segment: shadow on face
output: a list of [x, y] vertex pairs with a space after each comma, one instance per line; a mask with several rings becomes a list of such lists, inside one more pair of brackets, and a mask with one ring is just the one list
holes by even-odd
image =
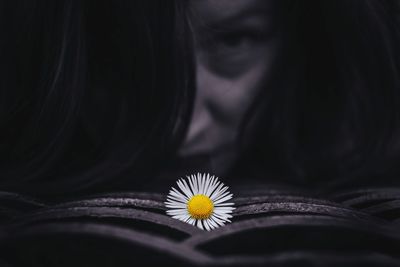
[[238, 128], [245, 113], [253, 101], [257, 93], [263, 88], [267, 87], [268, 76], [273, 68], [276, 57], [279, 40], [276, 34], [276, 26], [274, 22], [274, 1], [256, 0], [191, 0], [189, 5], [191, 20], [193, 26], [195, 41], [195, 45], [197, 85], [194, 112], [186, 139], [180, 151], [182, 155], [191, 155], [200, 153], [215, 154], [235, 150], [235, 142]]

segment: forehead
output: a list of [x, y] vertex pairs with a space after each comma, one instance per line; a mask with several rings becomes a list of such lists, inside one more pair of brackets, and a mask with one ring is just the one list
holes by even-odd
[[272, 9], [273, 0], [191, 0], [190, 5], [191, 9], [199, 16], [206, 20], [210, 23], [216, 22], [227, 19], [243, 17], [259, 14], [264, 14]]

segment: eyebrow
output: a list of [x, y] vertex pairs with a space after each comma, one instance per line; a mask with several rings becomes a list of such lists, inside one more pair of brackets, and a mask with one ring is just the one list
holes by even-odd
[[201, 22], [197, 26], [201, 28], [218, 28], [222, 25], [227, 26], [240, 22], [247, 22], [250, 20], [259, 19], [263, 21], [272, 13], [270, 5], [262, 5], [261, 7], [256, 5], [249, 5], [237, 11], [227, 15], [223, 11], [221, 16], [213, 16], [216, 18], [210, 18], [210, 16], [201, 16], [198, 12], [193, 12], [195, 17], [196, 21]]

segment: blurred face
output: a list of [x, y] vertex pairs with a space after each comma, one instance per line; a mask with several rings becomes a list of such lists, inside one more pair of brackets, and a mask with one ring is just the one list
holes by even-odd
[[273, 24], [273, 0], [190, 0], [191, 19], [195, 37], [195, 45], [197, 84], [194, 112], [184, 144], [180, 151], [182, 155], [187, 155], [201, 153], [216, 153], [222, 150], [230, 148], [234, 145], [239, 126], [247, 110], [260, 90], [265, 90], [270, 72], [274, 62], [279, 41]]

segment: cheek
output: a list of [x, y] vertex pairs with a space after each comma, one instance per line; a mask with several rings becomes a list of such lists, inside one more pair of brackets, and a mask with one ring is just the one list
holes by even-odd
[[264, 78], [268, 68], [266, 62], [259, 62], [258, 64], [254, 64], [251, 68], [248, 68], [246, 72], [242, 72], [240, 76], [230, 77], [228, 78], [217, 74], [211, 71], [205, 65], [201, 64], [198, 65], [197, 76], [197, 91], [198, 89], [197, 101], [201, 101], [205, 107], [209, 108], [222, 123], [231, 125], [232, 127], [238, 125], [241, 118], [253, 100], [258, 91], [263, 87]]
[[273, 66], [276, 53], [273, 44], [263, 49], [257, 51], [257, 56], [252, 57], [241, 64], [233, 64], [225, 66], [220, 64], [219, 68], [229, 68], [231, 71], [234, 67], [236, 75], [224, 75], [199, 57], [197, 64], [197, 100], [200, 101], [221, 118], [221, 123], [229, 124], [233, 131], [239, 124], [244, 114], [249, 107], [260, 90], [265, 90], [266, 85], [270, 71]]
[[195, 103], [192, 120], [184, 143], [180, 153], [184, 155], [198, 153], [213, 153], [229, 147], [234, 148], [238, 129], [248, 109], [253, 102], [260, 90], [264, 90], [268, 87], [267, 82], [270, 71], [274, 64], [276, 56], [275, 45], [270, 43], [262, 48], [237, 55], [232, 58], [221, 58], [217, 61], [215, 55], [208, 55], [201, 52], [197, 52], [196, 71], [196, 75], [197, 83]]

